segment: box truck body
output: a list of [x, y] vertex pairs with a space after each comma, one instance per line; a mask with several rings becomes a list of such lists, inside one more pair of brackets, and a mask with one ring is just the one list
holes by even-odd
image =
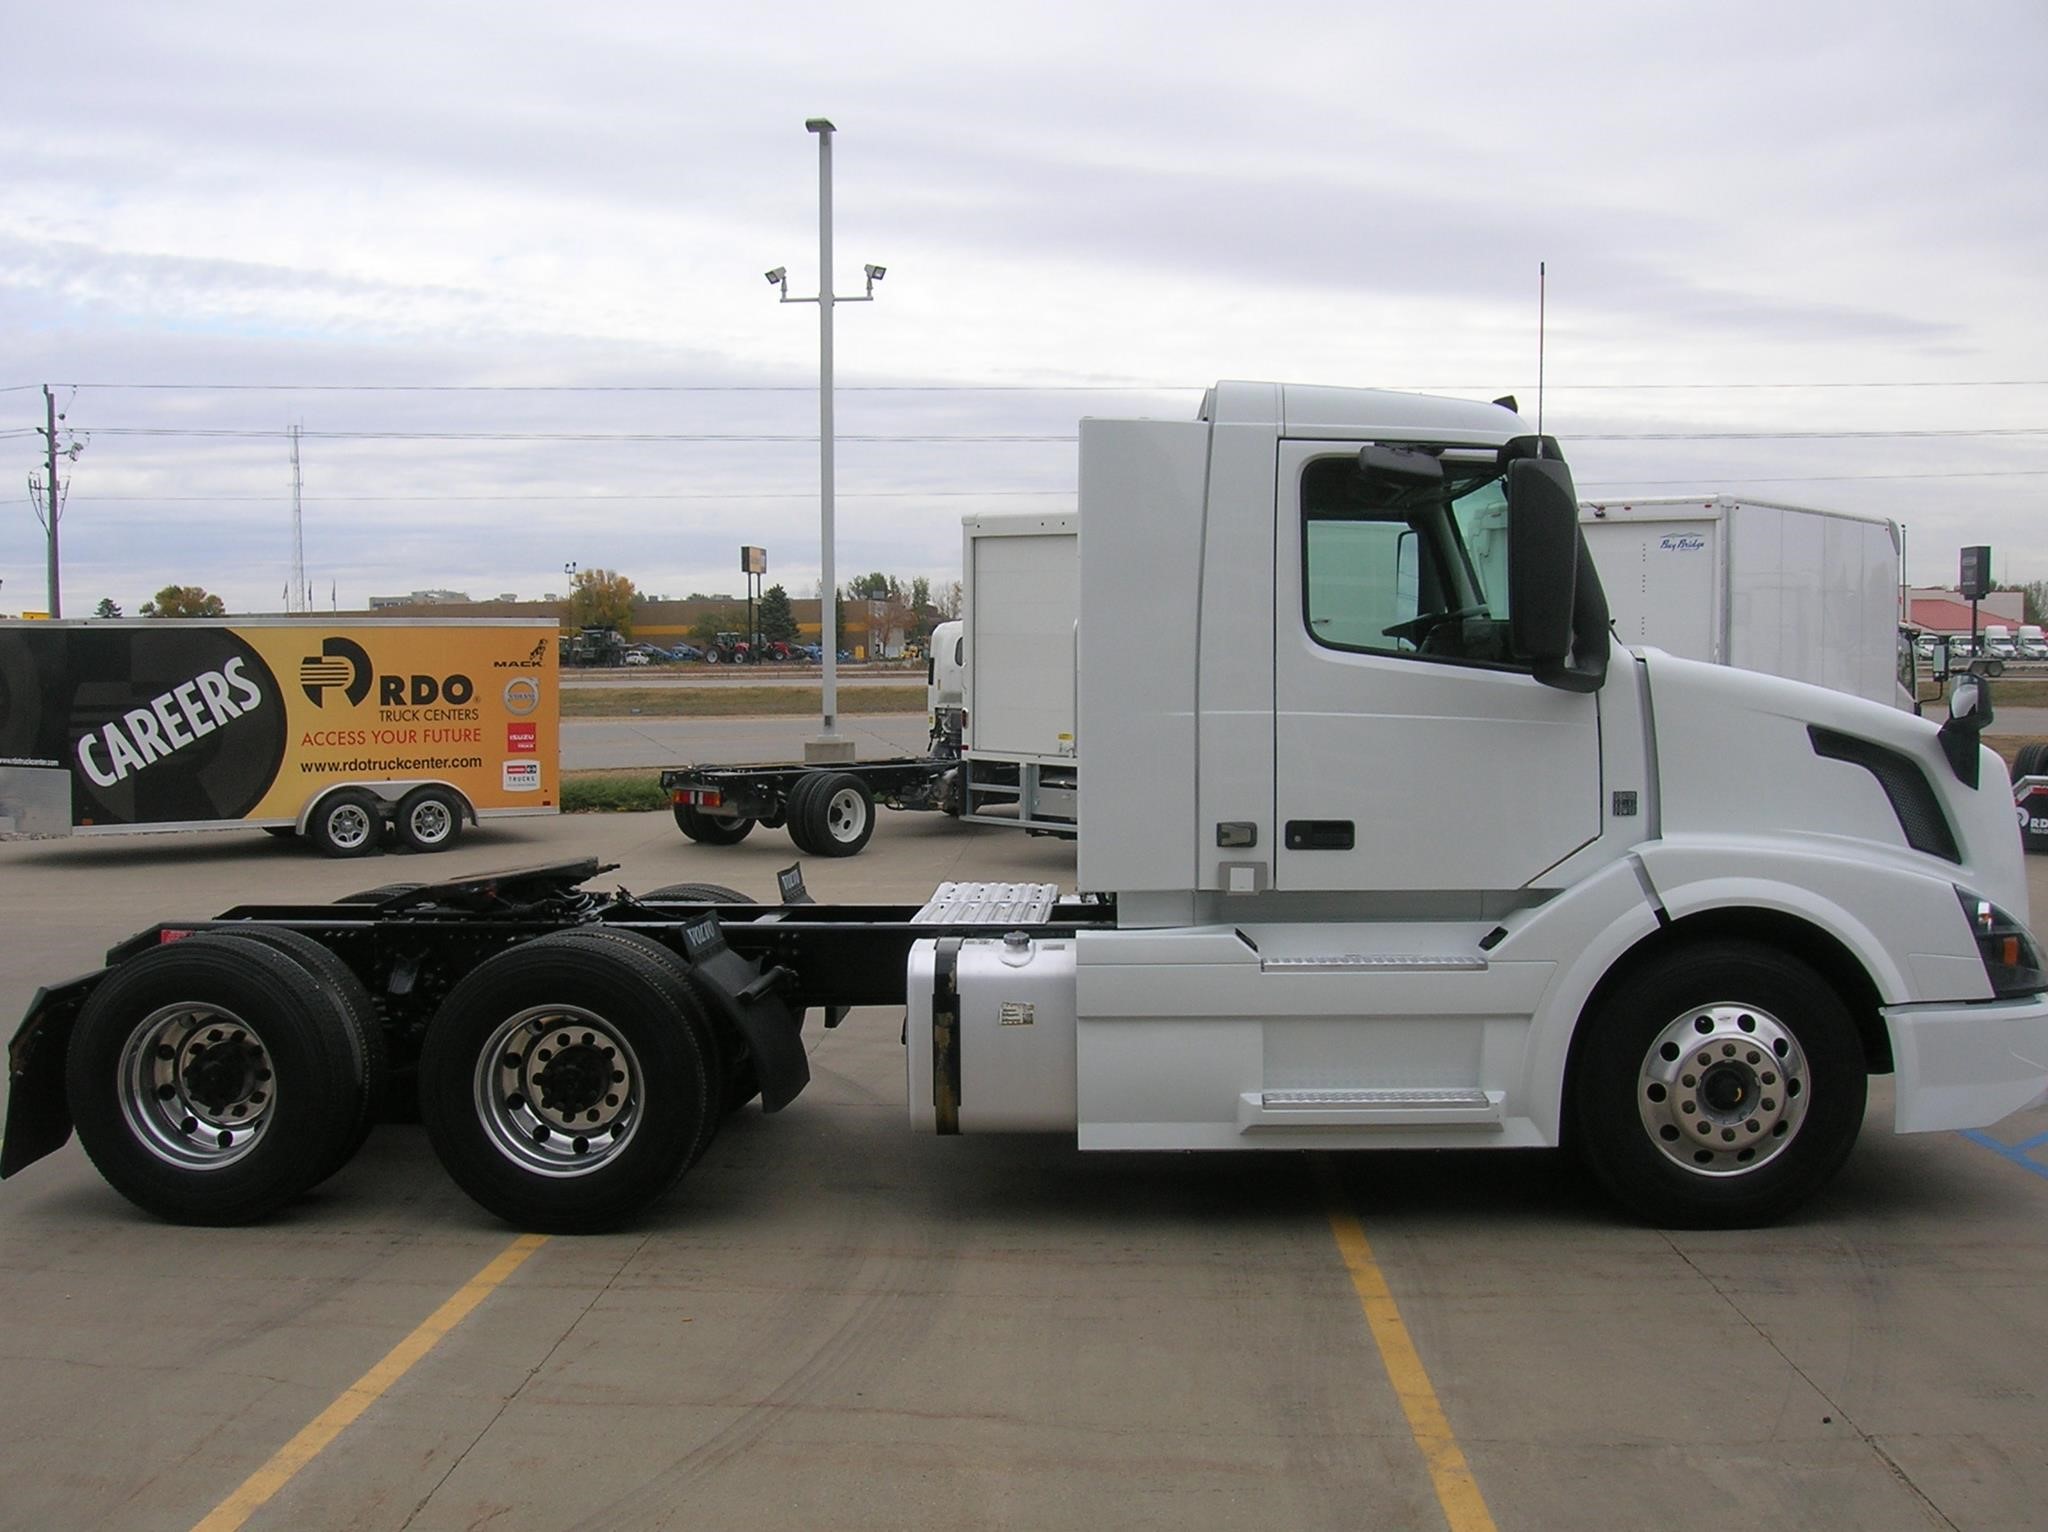
[[[420, 810], [413, 825], [393, 825], [418, 850], [438, 850], [477, 818], [555, 812], [559, 799], [555, 623], [544, 621], [305, 620], [295, 619], [79, 621], [0, 624], [0, 833], [30, 835], [236, 827], [302, 831], [334, 855], [372, 852], [403, 804]], [[324, 806], [347, 805], [346, 824], [326, 824]]]
[[1895, 524], [1887, 520], [1718, 496], [1583, 505], [1580, 522], [1606, 591], [1621, 642], [1825, 686], [1875, 701], [1911, 706], [1898, 686], [1899, 542]]
[[1007, 514], [963, 518], [964, 697], [962, 817], [972, 820], [1019, 821], [1032, 828], [1071, 828], [1076, 821], [1080, 582], [1077, 515]]

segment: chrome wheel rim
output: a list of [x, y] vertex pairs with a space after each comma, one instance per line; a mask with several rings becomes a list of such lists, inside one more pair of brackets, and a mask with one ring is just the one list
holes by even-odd
[[351, 803], [338, 806], [328, 812], [326, 824], [329, 839], [339, 848], [354, 849], [365, 845], [374, 833], [371, 815], [359, 805]]
[[629, 1043], [605, 1018], [577, 1006], [550, 1005], [525, 1009], [499, 1024], [478, 1056], [474, 1080], [474, 1106], [495, 1150], [525, 1171], [551, 1177], [572, 1177], [590, 1173], [622, 1153], [636, 1132], [645, 1107], [641, 1098], [643, 1073]]
[[1783, 1153], [1796, 1138], [1810, 1105], [1809, 1067], [1796, 1038], [1783, 1022], [1760, 1008], [1732, 1003], [1717, 1003], [1688, 1010], [1661, 1029], [1647, 1051], [1638, 1075], [1637, 1101], [1642, 1124], [1659, 1151], [1673, 1163], [1702, 1176], [1733, 1176], [1751, 1173]]
[[439, 843], [448, 837], [452, 823], [452, 814], [447, 804], [439, 799], [427, 799], [414, 806], [407, 818], [413, 837], [417, 843], [430, 845]]
[[215, 1170], [241, 1160], [262, 1140], [273, 1118], [276, 1094], [272, 1059], [258, 1032], [236, 1014], [216, 1007], [186, 1003], [159, 1008], [136, 1025], [123, 1048], [118, 1075], [121, 1111], [134, 1139], [161, 1162], [186, 1170]]

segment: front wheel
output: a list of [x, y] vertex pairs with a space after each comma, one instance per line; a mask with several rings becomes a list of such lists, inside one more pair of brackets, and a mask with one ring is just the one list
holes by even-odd
[[1769, 1223], [1792, 1211], [1833, 1177], [1854, 1144], [1865, 1111], [1867, 1076], [1855, 1027], [1839, 996], [1806, 964], [1762, 943], [1732, 940], [1701, 943], [1645, 966], [1623, 981], [1588, 1019], [1575, 1064], [1571, 1092], [1580, 1147], [1597, 1179], [1635, 1216], [1665, 1227], [1747, 1227]]
[[307, 823], [307, 836], [324, 855], [340, 858], [367, 856], [378, 851], [383, 826], [382, 805], [374, 795], [360, 788], [342, 788], [323, 799]]

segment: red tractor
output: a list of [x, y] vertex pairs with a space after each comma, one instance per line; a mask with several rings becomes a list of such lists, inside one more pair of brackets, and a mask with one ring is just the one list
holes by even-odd
[[704, 647], [704, 661], [709, 664], [745, 664], [753, 661], [752, 645], [738, 632], [721, 632], [716, 635], [715, 640]]

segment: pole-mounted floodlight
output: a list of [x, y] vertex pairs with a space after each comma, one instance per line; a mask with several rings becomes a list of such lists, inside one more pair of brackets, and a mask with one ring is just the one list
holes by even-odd
[[834, 530], [834, 399], [832, 311], [836, 304], [874, 301], [874, 284], [886, 275], [884, 266], [866, 264], [867, 291], [860, 297], [836, 297], [832, 285], [831, 143], [835, 127], [827, 118], [807, 119], [805, 129], [819, 137], [819, 293], [814, 297], [792, 297], [788, 292], [786, 268], [779, 266], [764, 273], [769, 283], [779, 288], [781, 303], [817, 303], [820, 311], [820, 433], [822, 722], [821, 755], [829, 757], [839, 749], [836, 731], [836, 666], [837, 652], [835, 535]]

